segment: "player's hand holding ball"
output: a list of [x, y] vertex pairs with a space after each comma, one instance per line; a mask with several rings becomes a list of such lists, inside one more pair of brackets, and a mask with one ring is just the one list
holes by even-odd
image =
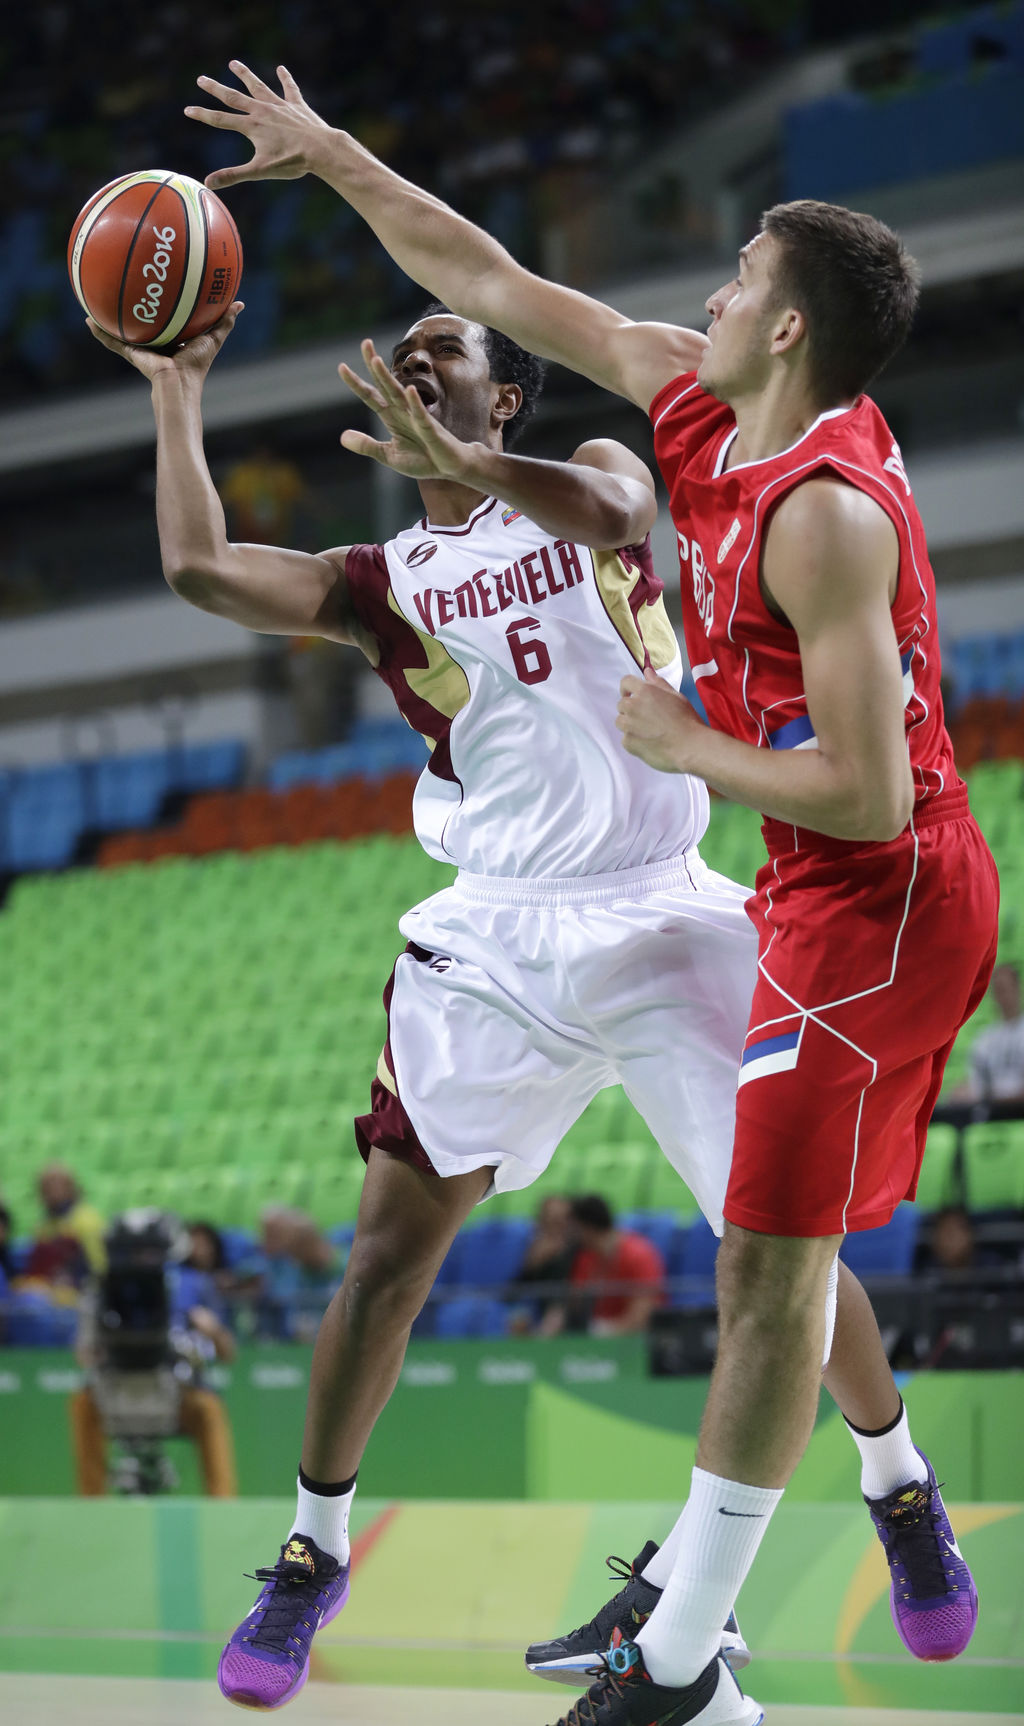
[[112, 337], [90, 317], [86, 320], [88, 330], [100, 344], [125, 359], [146, 378], [152, 380], [163, 373], [204, 377], [233, 328], [239, 314], [244, 308], [244, 301], [234, 301], [214, 326], [189, 340], [179, 344], [171, 351], [137, 346]]

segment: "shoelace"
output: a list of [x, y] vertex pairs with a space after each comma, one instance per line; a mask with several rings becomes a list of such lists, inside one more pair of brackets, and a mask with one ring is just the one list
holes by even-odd
[[[624, 1590], [620, 1589], [613, 1599], [594, 1618], [566, 1635], [565, 1641], [599, 1628], [598, 1620], [611, 1612], [615, 1617]], [[634, 1566], [620, 1557], [608, 1556], [604, 1562], [615, 1577], [628, 1584], [634, 1577]]]
[[947, 1580], [945, 1558], [940, 1548], [940, 1537], [936, 1528], [939, 1512], [932, 1507], [939, 1488], [938, 1484], [923, 1486], [924, 1500], [918, 1507], [894, 1507], [882, 1518], [885, 1527], [892, 1539], [899, 1562], [903, 1565], [912, 1592], [923, 1598], [929, 1598], [946, 1591]]
[[621, 1699], [624, 1694], [625, 1683], [629, 1676], [628, 1672], [620, 1676], [613, 1672], [603, 1655], [599, 1666], [587, 1669], [586, 1676], [594, 1676], [595, 1682], [586, 1693], [557, 1724], [557, 1726], [601, 1726], [600, 1716], [613, 1696]]
[[297, 1612], [309, 1611], [310, 1618], [301, 1617], [302, 1624], [311, 1631], [316, 1630], [315, 1605], [317, 1597], [329, 1579], [287, 1574], [280, 1560], [275, 1566], [258, 1568], [251, 1579], [276, 1584], [262, 1607], [263, 1615], [261, 1622], [246, 1640], [282, 1653], [289, 1653], [288, 1643], [295, 1638]]

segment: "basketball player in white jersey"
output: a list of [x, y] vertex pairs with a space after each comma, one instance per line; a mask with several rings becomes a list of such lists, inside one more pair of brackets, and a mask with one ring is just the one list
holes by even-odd
[[[94, 337], [151, 379], [157, 430], [157, 516], [165, 578], [180, 597], [259, 632], [320, 635], [359, 647], [433, 750], [414, 797], [414, 827], [427, 852], [460, 868], [456, 884], [408, 913], [400, 926], [409, 943], [387, 988], [388, 1038], [372, 1088], [373, 1109], [355, 1127], [368, 1168], [345, 1282], [326, 1313], [315, 1349], [294, 1525], [252, 1611], [224, 1650], [219, 1677], [224, 1695], [247, 1708], [277, 1708], [304, 1685], [313, 1632], [341, 1609], [349, 1590], [348, 1515], [364, 1445], [397, 1380], [411, 1327], [461, 1223], [488, 1193], [526, 1187], [543, 1172], [563, 1135], [599, 1089], [620, 1082], [719, 1232], [732, 1138], [736, 1078], [756, 951], [741, 888], [706, 869], [696, 847], [708, 821], [707, 791], [696, 779], [659, 774], [624, 751], [614, 722], [621, 675], [650, 665], [678, 685], [682, 667], [646, 540], [657, 508], [646, 466], [620, 444], [593, 439], [562, 464], [504, 454], [507, 430], [535, 404], [542, 364], [509, 341], [440, 309], [417, 321], [394, 352], [391, 369], [364, 343], [369, 382], [342, 367], [343, 378], [386, 423], [388, 443], [346, 430], [343, 443], [418, 480], [424, 515], [386, 545], [337, 548], [317, 555], [259, 545], [231, 545], [203, 451], [201, 401], [206, 374], [242, 308], [236, 303], [217, 327], [171, 353], [125, 346], [90, 324]], [[747, 1653], [729, 1621], [723, 1645], [742, 1660]]]

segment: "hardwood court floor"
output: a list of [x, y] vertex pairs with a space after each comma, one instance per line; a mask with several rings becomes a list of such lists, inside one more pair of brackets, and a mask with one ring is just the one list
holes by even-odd
[[[184, 1726], [226, 1726], [234, 1716], [213, 1685], [196, 1681], [0, 1674], [0, 1716], [22, 1726]], [[556, 1719], [556, 1710], [573, 1702], [571, 1691], [534, 1696], [501, 1692], [429, 1689], [419, 1690], [309, 1684], [287, 1711], [287, 1720], [295, 1726], [481, 1726], [541, 1726]], [[766, 1726], [1021, 1726], [1024, 1714], [978, 1714], [771, 1706], [766, 1717]]]

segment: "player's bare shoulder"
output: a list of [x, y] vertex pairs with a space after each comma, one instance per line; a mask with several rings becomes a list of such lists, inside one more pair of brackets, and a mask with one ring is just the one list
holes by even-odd
[[837, 584], [864, 590], [885, 586], [890, 603], [895, 596], [899, 565], [899, 537], [886, 511], [863, 490], [835, 476], [816, 475], [788, 491], [773, 513], [766, 532], [762, 560], [762, 579], [767, 592], [788, 615], [799, 595], [806, 600], [819, 590], [823, 599], [836, 592]]
[[653, 496], [655, 489], [654, 479], [646, 463], [626, 446], [615, 440], [603, 438], [593, 438], [578, 446], [569, 459], [575, 465], [587, 466], [620, 477], [633, 479], [646, 486]]

